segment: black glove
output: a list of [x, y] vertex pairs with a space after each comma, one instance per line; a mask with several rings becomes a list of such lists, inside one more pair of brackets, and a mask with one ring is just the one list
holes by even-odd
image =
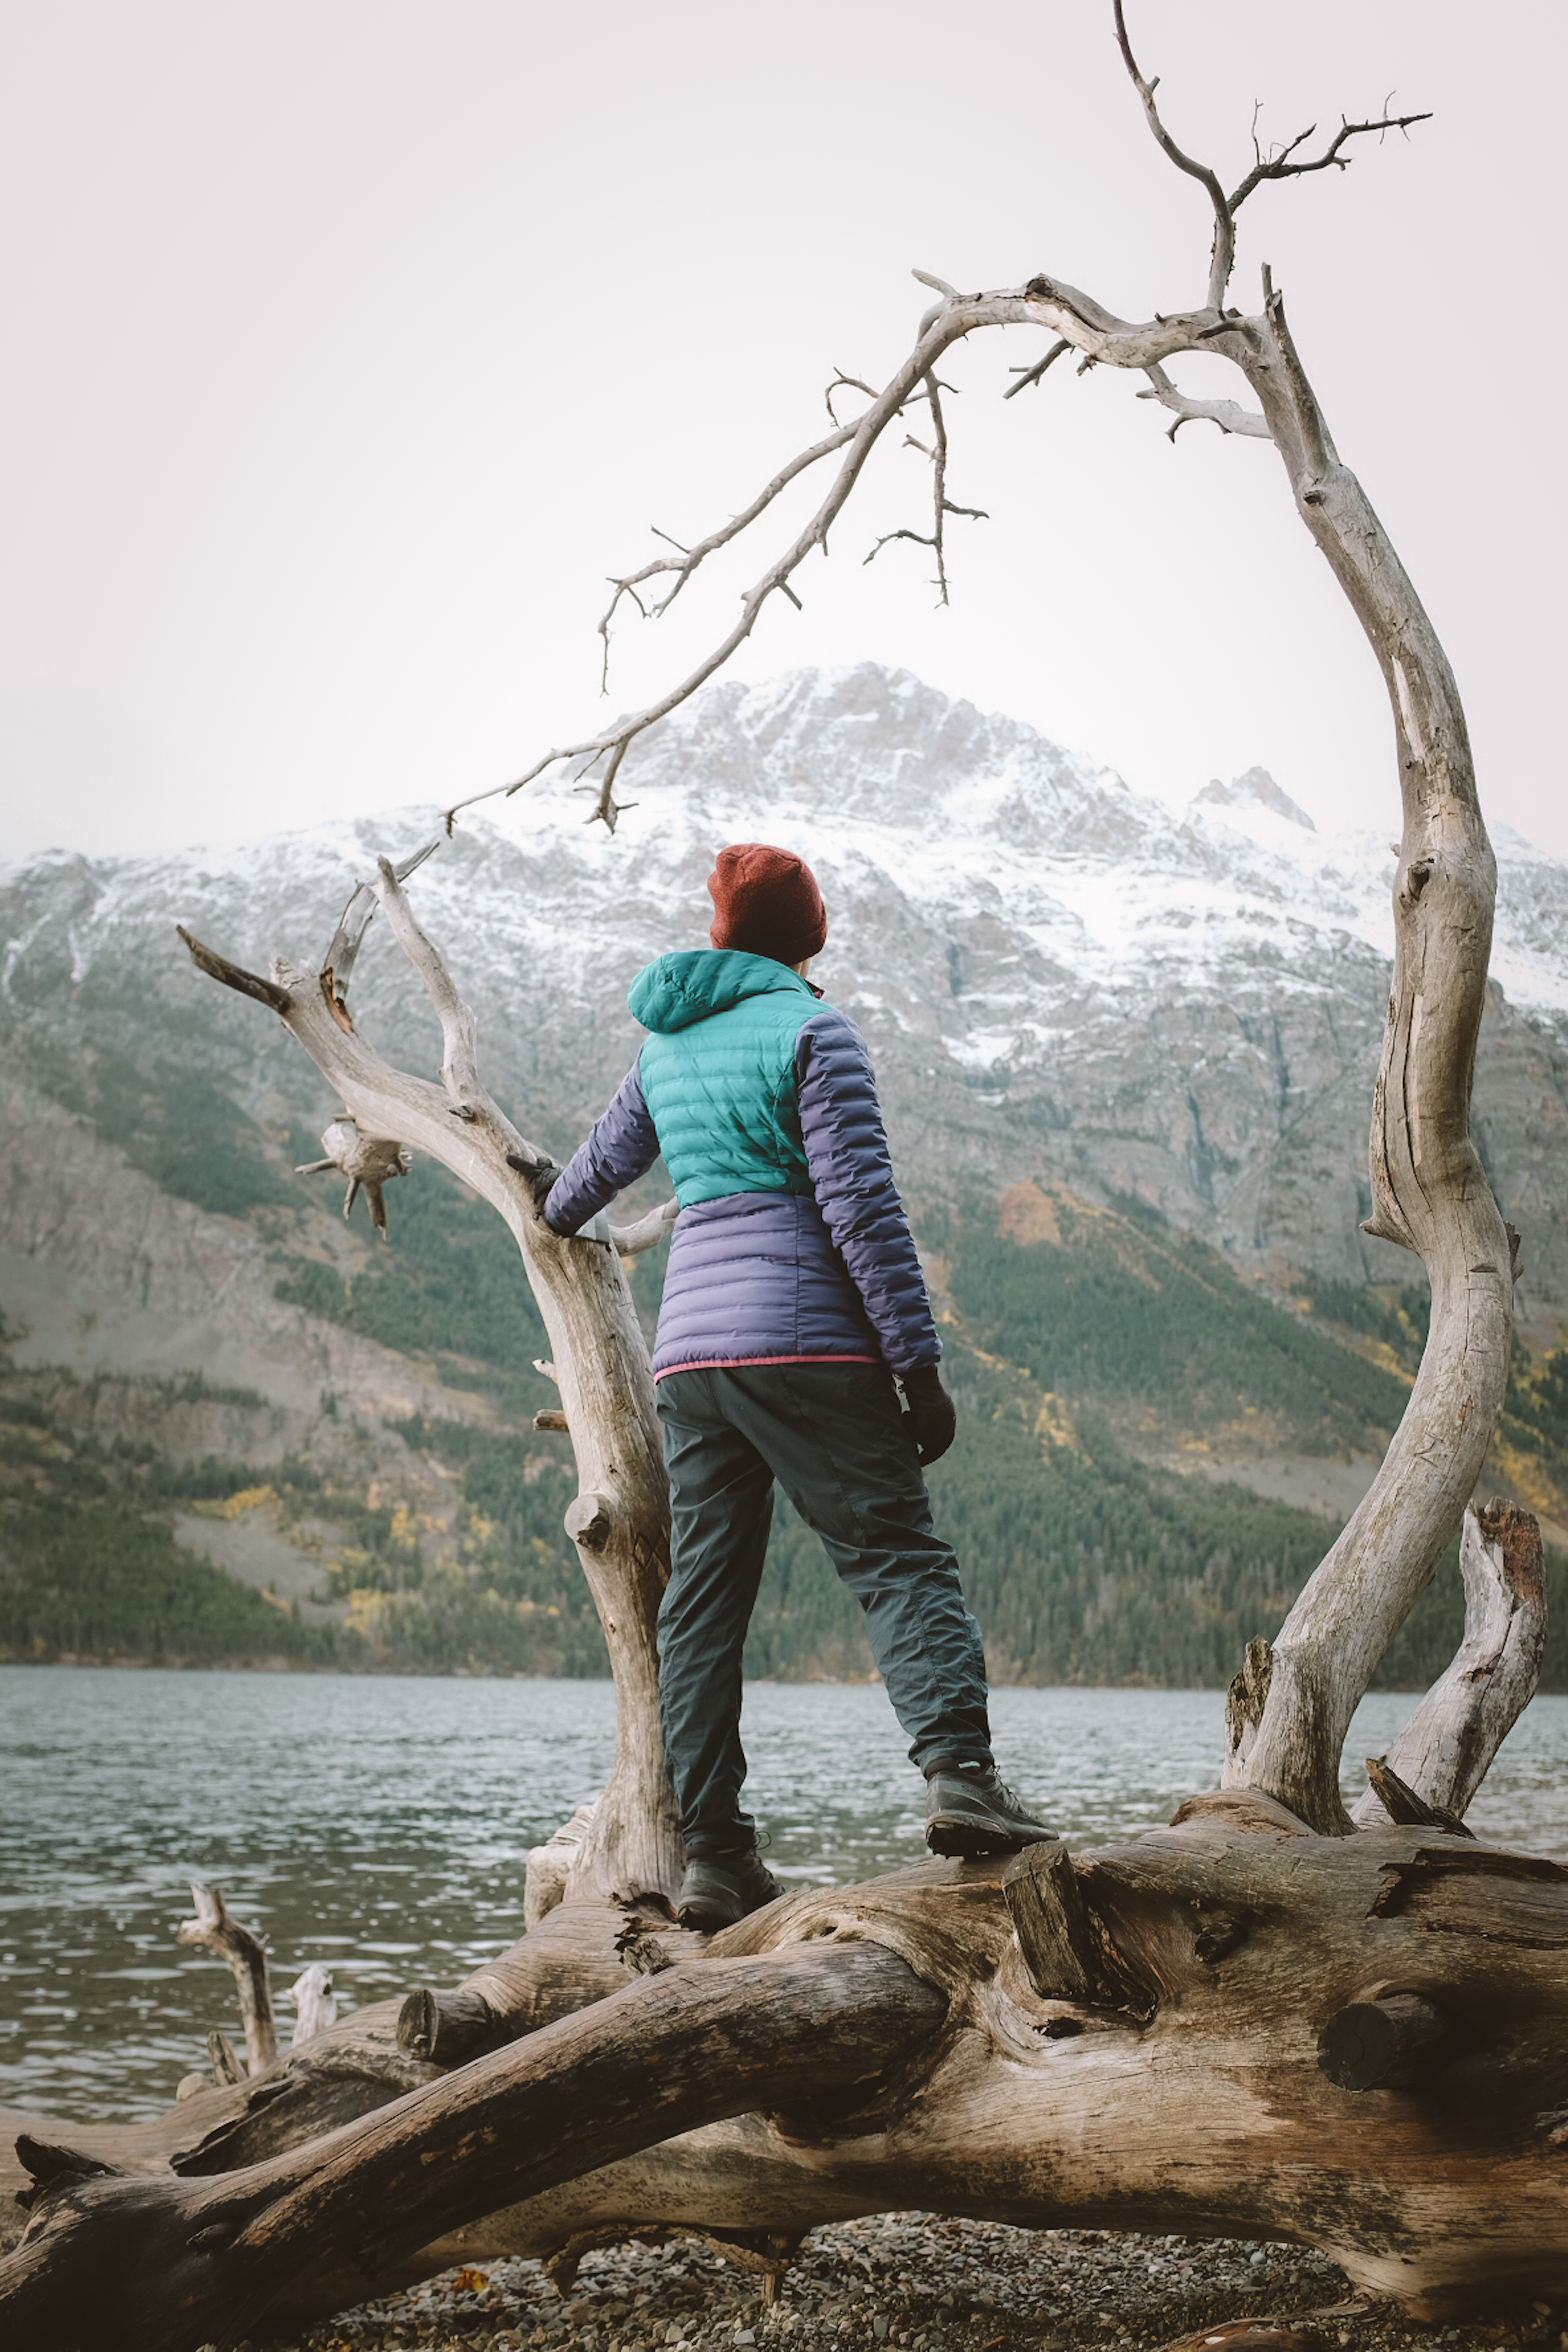
[[506, 1156], [508, 1166], [524, 1177], [531, 1196], [536, 1213], [542, 1218], [549, 1195], [562, 1171], [559, 1166], [546, 1156], [537, 1162], [528, 1162], [518, 1154], [508, 1152]]
[[911, 1434], [915, 1438], [923, 1466], [940, 1459], [953, 1444], [956, 1432], [956, 1416], [954, 1402], [943, 1385], [936, 1364], [919, 1367], [901, 1376]]

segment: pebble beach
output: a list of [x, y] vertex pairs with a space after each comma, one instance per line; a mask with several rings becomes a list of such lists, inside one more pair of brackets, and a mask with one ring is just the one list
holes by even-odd
[[298, 2333], [253, 2339], [251, 2352], [808, 2352], [808, 2347], [894, 2347], [896, 2352], [1068, 2352], [1071, 2347], [1116, 2346], [1119, 2352], [1372, 2352], [1525, 2346], [1568, 2352], [1568, 2306], [1529, 2303], [1479, 2315], [1458, 2326], [1424, 2327], [1355, 2294], [1337, 2266], [1319, 2254], [1277, 2244], [1074, 2230], [1038, 2231], [900, 2213], [823, 2227], [806, 2239], [770, 2304], [757, 2275], [693, 2239], [645, 2244], [632, 2241], [586, 2254], [566, 2294], [559, 2294], [538, 2262], [519, 2259], [451, 2272]]

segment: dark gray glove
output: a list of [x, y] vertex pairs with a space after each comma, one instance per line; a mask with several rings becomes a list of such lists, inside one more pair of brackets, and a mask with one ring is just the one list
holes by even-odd
[[559, 1166], [547, 1156], [535, 1163], [530, 1163], [518, 1154], [508, 1152], [506, 1156], [507, 1164], [525, 1179], [532, 1199], [536, 1213], [542, 1218], [549, 1195], [562, 1171]]
[[953, 1444], [956, 1432], [956, 1416], [954, 1402], [943, 1385], [936, 1364], [919, 1367], [901, 1376], [911, 1433], [915, 1441], [923, 1466], [940, 1459]]

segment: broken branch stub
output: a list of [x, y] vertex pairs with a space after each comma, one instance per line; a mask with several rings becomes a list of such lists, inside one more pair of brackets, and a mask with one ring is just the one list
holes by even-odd
[[329, 2029], [337, 2020], [337, 2002], [331, 1972], [324, 1964], [315, 1963], [304, 1969], [288, 1991], [296, 2011], [296, 2021], [290, 2047], [296, 2047]]
[[413, 1157], [406, 1146], [388, 1139], [362, 1136], [351, 1117], [331, 1122], [320, 1136], [325, 1158], [296, 1168], [297, 1174], [311, 1174], [335, 1171], [349, 1179], [342, 1213], [348, 1219], [361, 1187], [364, 1189], [372, 1222], [383, 1241], [389, 1238], [382, 1185], [410, 1171]]

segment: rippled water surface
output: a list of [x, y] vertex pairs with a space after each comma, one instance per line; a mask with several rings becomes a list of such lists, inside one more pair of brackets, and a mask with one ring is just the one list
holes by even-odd
[[[220, 1885], [233, 1910], [267, 1935], [277, 1996], [311, 1960], [331, 1965], [341, 2003], [355, 2006], [424, 1981], [451, 1982], [520, 1932], [525, 1853], [602, 1783], [613, 1749], [613, 1693], [609, 1684], [0, 1668], [0, 2104], [67, 2116], [146, 2115], [167, 2104], [181, 2074], [204, 2064], [204, 2035], [215, 2026], [239, 2040], [231, 1977], [211, 1958], [172, 1944], [193, 1877]], [[745, 1702], [750, 1800], [779, 1874], [799, 1881], [849, 1880], [920, 1855], [923, 1793], [880, 1687], [751, 1685]], [[992, 1711], [1002, 1767], [1072, 1839], [1110, 1842], [1166, 1820], [1184, 1794], [1217, 1783], [1224, 1714], [1219, 1694], [1043, 1689], [998, 1691]], [[1481, 1835], [1568, 1857], [1568, 1698], [1542, 1698], [1511, 1737], [1469, 1817]], [[1347, 1742], [1347, 1792], [1363, 1787], [1359, 1759], [1382, 1751], [1416, 1701], [1405, 1696], [1365, 1701]]]

